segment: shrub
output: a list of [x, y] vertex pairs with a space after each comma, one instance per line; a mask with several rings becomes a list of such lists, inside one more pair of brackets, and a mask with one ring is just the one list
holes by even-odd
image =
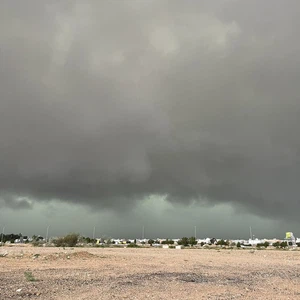
[[189, 239], [187, 237], [183, 237], [182, 239], [178, 241], [178, 245], [188, 246], [189, 244]]
[[284, 248], [288, 246], [288, 244], [285, 240], [284, 242], [281, 242], [280, 245], [281, 248]]
[[216, 243], [216, 245], [227, 246], [229, 245], [229, 242], [222, 239], [220, 240]]
[[27, 271], [28, 272], [24, 272], [24, 275], [27, 281], [33, 281], [31, 282], [36, 281], [38, 281], [36, 279], [31, 272]]
[[129, 248], [139, 248], [139, 246], [138, 245], [134, 243], [130, 243], [130, 244], [126, 246]]
[[43, 242], [35, 240], [35, 241], [32, 242], [32, 245], [35, 247], [39, 247], [43, 245]]
[[161, 244], [173, 245], [174, 243], [174, 241], [170, 239], [167, 239], [163, 241], [162, 240]]
[[53, 241], [55, 245], [55, 246], [60, 247], [72, 247], [76, 246], [76, 245], [78, 241], [79, 235], [74, 233], [72, 233], [65, 236], [66, 237], [61, 237]]

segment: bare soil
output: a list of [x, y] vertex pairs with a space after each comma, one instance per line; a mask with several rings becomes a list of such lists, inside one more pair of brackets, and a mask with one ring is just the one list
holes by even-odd
[[256, 251], [242, 250], [185, 249], [127, 248], [73, 248], [7, 247], [1, 247], [0, 252], [0, 299], [171, 299], [300, 299], [300, 251], [260, 250]]

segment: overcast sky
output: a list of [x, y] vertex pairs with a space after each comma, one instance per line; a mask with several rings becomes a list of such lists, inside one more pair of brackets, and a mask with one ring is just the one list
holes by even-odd
[[74, 230], [90, 236], [95, 225], [98, 235], [121, 236], [140, 235], [143, 224], [149, 237], [193, 235], [195, 225], [199, 236], [247, 237], [250, 224], [259, 235], [284, 237], [285, 231], [292, 231], [299, 236], [300, 122], [300, 41], [298, 37], [300, 6], [299, 1], [223, 0], [178, 1], [174, 0], [98, 1], [25, 1], [3, 0], [0, 5], [0, 225], [10, 232], [37, 233], [43, 234], [50, 223], [52, 234], [58, 235]]

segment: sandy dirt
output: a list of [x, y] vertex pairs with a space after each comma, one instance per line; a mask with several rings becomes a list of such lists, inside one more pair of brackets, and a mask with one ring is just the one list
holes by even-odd
[[0, 299], [300, 299], [300, 251], [258, 250], [259, 251], [239, 250], [169, 249], [141, 248], [136, 249], [128, 248], [73, 248], [75, 249], [28, 247], [1, 247], [0, 252]]

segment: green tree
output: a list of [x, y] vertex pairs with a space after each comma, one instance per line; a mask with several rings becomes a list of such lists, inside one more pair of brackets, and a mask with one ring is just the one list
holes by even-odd
[[192, 246], [197, 244], [196, 238], [194, 237], [190, 237], [188, 241], [189, 244], [192, 245]]
[[170, 239], [167, 239], [163, 241], [162, 242], [161, 244], [173, 245], [174, 243], [174, 241]]
[[217, 241], [217, 245], [226, 246], [227, 246], [229, 245], [229, 241], [221, 239], [222, 240]]
[[178, 241], [179, 246], [180, 245], [187, 246], [189, 245], [189, 239], [187, 237], [183, 237], [182, 239]]
[[153, 239], [149, 239], [148, 242], [148, 244], [152, 246], [152, 245], [155, 241]]

